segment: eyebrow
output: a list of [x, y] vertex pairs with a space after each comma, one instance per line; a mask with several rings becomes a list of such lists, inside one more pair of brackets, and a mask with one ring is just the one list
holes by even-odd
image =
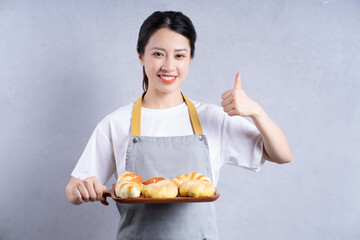
[[[154, 47], [150, 49], [153, 50], [160, 50], [166, 52], [166, 50], [164, 48]], [[183, 48], [181, 49], [175, 49], [175, 53], [176, 52], [186, 51], [187, 53], [187, 49]]]

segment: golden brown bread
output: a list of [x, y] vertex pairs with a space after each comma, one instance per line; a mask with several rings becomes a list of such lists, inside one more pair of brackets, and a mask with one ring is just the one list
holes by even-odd
[[144, 185], [147, 185], [152, 183], [156, 183], [162, 180], [168, 180], [167, 178], [161, 177], [152, 177], [143, 182]]
[[176, 177], [172, 179], [179, 189], [180, 187], [180, 186], [184, 181], [188, 181], [199, 180], [211, 182], [211, 180], [207, 177], [206, 176], [196, 172], [191, 172], [193, 173], [186, 174]]
[[140, 196], [143, 186], [144, 185], [140, 182], [142, 181], [142, 176], [138, 175], [128, 171], [120, 175], [115, 185], [115, 194], [117, 197], [124, 198], [136, 198]]
[[142, 190], [142, 194], [147, 198], [175, 198], [178, 194], [178, 189], [174, 182], [170, 180], [162, 180], [155, 183], [151, 183], [147, 185], [144, 185], [143, 189]]
[[118, 177], [117, 182], [124, 181], [129, 181], [140, 182], [142, 181], [142, 177], [139, 175], [133, 173], [129, 171], [127, 171], [125, 172]]
[[199, 173], [195, 172], [179, 176], [171, 180], [163, 177], [152, 177], [143, 182], [141, 176], [128, 171], [120, 175], [115, 185], [115, 193], [117, 197], [126, 198], [135, 198], [139, 197], [142, 193], [144, 197], [149, 198], [173, 198], [177, 197], [178, 193], [182, 196], [195, 197], [208, 196], [212, 196], [215, 192], [215, 187], [209, 178]]
[[126, 181], [121, 181], [116, 184], [115, 189], [115, 193], [117, 197], [124, 198], [136, 198], [140, 196], [143, 186], [144, 185], [140, 182], [128, 181], [124, 180]]
[[215, 187], [212, 183], [208, 181], [198, 180], [187, 180], [189, 181], [184, 181], [181, 185], [179, 189], [180, 195], [186, 197], [186, 196], [191, 197], [206, 197], [213, 196], [215, 192]]

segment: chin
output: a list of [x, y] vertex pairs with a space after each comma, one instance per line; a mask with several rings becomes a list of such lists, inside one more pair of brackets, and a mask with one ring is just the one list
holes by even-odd
[[167, 83], [163, 83], [160, 79], [160, 84], [156, 84], [156, 86], [150, 86], [152, 85], [149, 81], [149, 86], [148, 90], [153, 91], [155, 91], [165, 93], [170, 93], [176, 91], [180, 91], [180, 89], [182, 82], [181, 80], [177, 79], [178, 80], [174, 82], [169, 84]]

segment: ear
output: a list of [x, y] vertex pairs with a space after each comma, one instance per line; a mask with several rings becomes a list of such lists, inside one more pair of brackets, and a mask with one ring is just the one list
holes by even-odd
[[142, 66], [144, 66], [143, 57], [141, 54], [138, 54], [138, 57]]

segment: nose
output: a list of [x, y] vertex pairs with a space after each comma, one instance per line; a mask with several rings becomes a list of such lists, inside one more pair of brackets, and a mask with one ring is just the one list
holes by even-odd
[[168, 72], [170, 72], [174, 70], [175, 68], [175, 64], [174, 60], [170, 57], [166, 57], [164, 60], [163, 64], [161, 68], [161, 70]]

